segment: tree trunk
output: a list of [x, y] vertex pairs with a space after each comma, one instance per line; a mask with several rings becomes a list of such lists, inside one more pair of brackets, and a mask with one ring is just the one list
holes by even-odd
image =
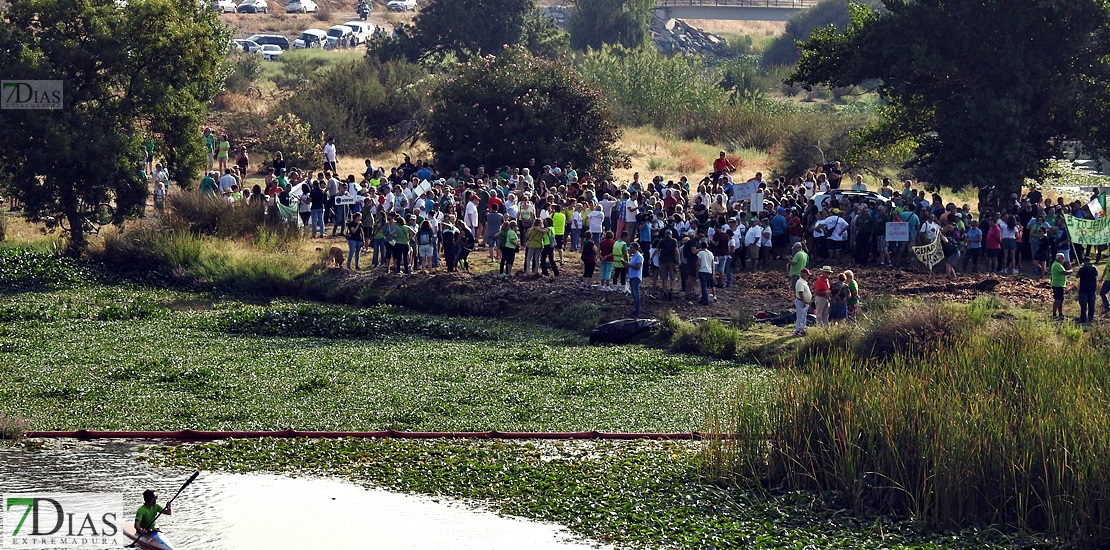
[[87, 248], [88, 243], [86, 236], [84, 224], [85, 222], [84, 216], [79, 213], [75, 210], [70, 210], [65, 213], [70, 229], [66, 247], [64, 253], [66, 256], [77, 259], [83, 255]]

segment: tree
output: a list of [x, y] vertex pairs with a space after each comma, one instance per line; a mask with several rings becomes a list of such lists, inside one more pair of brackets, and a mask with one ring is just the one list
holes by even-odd
[[575, 0], [568, 26], [571, 47], [582, 52], [588, 48], [598, 49], [605, 45], [621, 45], [630, 49], [635, 49], [648, 43], [649, 37], [648, 26], [651, 18], [650, 11], [655, 5], [655, 0]]
[[[794, 65], [800, 56], [800, 49], [797, 43], [806, 40], [815, 29], [831, 26], [842, 29], [849, 25], [849, 0], [822, 0], [813, 7], [802, 10], [790, 18], [785, 27], [784, 33], [773, 40], [763, 52], [761, 62], [764, 67]], [[866, 4], [872, 7], [878, 7], [882, 4], [881, 0], [866, 0]]]
[[879, 78], [878, 91], [889, 103], [880, 122], [863, 134], [870, 146], [911, 147], [916, 154], [907, 166], [924, 181], [961, 188], [967, 185], [977, 186], [982, 203], [996, 203], [999, 198], [1020, 190], [1025, 177], [1039, 178], [1065, 139], [1079, 139], [1104, 151], [1109, 141], [1103, 122], [1109, 101], [1107, 90], [1110, 12], [1103, 0], [1039, 0], [1021, 3], [1001, 0], [954, 1], [946, 0], [885, 0], [883, 13], [853, 4], [851, 25], [842, 33], [830, 28], [816, 30], [806, 44], [791, 83], [845, 86]]
[[25, 214], [33, 220], [56, 215], [64, 216], [72, 229], [68, 252], [79, 255], [88, 244], [82, 231], [84, 211], [104, 202], [114, 204], [116, 222], [141, 211], [148, 193], [147, 182], [138, 175], [138, 163], [142, 161], [140, 135], [154, 135], [174, 179], [184, 185], [194, 180], [207, 155], [199, 133], [208, 102], [222, 83], [222, 63], [231, 35], [213, 12], [191, 0], [133, 0], [122, 8], [113, 0], [13, 0], [0, 16], [0, 72], [7, 79], [64, 80], [64, 108], [57, 110], [0, 110], [0, 177], [25, 206]]
[[494, 166], [520, 165], [530, 158], [549, 163], [568, 161], [599, 174], [609, 174], [613, 168], [627, 165], [627, 159], [614, 148], [620, 131], [603, 105], [599, 92], [590, 86], [563, 60], [546, 60], [531, 56], [522, 46], [509, 46], [498, 55], [491, 55], [461, 65], [456, 76], [447, 79], [433, 95], [435, 102], [425, 133], [440, 166], [451, 167], [461, 164]]
[[372, 44], [370, 55], [383, 60], [406, 59], [413, 62], [436, 63], [452, 57], [457, 61], [464, 61], [472, 56], [483, 56], [497, 53], [506, 45], [526, 44], [535, 48], [534, 53], [542, 55], [553, 55], [561, 51], [559, 34], [549, 19], [538, 14], [533, 0], [452, 0], [432, 2], [417, 15], [413, 25], [398, 30], [396, 37], [382, 40]]

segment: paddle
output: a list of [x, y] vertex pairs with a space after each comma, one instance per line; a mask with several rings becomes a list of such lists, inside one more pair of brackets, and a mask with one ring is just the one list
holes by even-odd
[[[173, 501], [180, 495], [182, 491], [196, 479], [199, 475], [201, 471], [197, 471], [184, 483], [174, 496], [170, 499], [162, 510], [157, 513], [154, 519], [151, 523], [153, 525], [162, 514], [165, 509], [170, 507]], [[144, 535], [136, 533], [136, 539], [125, 548], [131, 548], [135, 546]]]

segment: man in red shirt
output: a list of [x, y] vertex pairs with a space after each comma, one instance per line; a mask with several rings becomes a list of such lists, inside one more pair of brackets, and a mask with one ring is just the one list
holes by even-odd
[[723, 175], [727, 172], [735, 171], [735, 168], [730, 161], [726, 159], [726, 151], [720, 151], [719, 156], [713, 163], [713, 171], [714, 169], [713, 179], [714, 183]]

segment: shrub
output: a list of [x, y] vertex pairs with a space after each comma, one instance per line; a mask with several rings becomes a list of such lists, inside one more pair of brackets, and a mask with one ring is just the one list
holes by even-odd
[[588, 333], [596, 327], [601, 319], [601, 309], [597, 304], [585, 302], [577, 302], [564, 308], [550, 318], [550, 325], [558, 328], [570, 330], [582, 333]]
[[411, 141], [422, 126], [428, 106], [427, 88], [431, 84], [424, 69], [419, 65], [402, 61], [381, 62], [360, 59], [337, 64], [316, 77], [310, 86], [282, 102], [278, 110], [293, 114], [315, 131], [320, 131], [331, 137], [335, 137], [338, 145], [348, 151], [363, 152], [379, 149], [392, 149]]
[[626, 125], [640, 125], [651, 124], [661, 128], [680, 129], [698, 119], [710, 117], [727, 103], [727, 92], [719, 86], [704, 83], [715, 84], [721, 80], [718, 70], [707, 65], [702, 58], [684, 55], [665, 56], [649, 45], [638, 48], [608, 47], [587, 53], [577, 66], [582, 75], [604, 92], [602, 96], [618, 121]]
[[25, 418], [0, 413], [0, 441], [16, 441], [22, 438], [23, 434], [30, 428], [30, 424]]
[[875, 323], [860, 337], [857, 346], [858, 355], [865, 357], [880, 358], [898, 355], [909, 357], [917, 357], [936, 354], [950, 346], [965, 344], [974, 325], [965, 306], [943, 303], [920, 304], [916, 303], [890, 314], [883, 321]]
[[334, 16], [333, 9], [330, 2], [326, 1], [318, 3], [318, 9], [315, 15], [315, 20], [322, 22], [330, 22]]
[[261, 56], [256, 54], [244, 53], [240, 53], [229, 57], [228, 60], [231, 70], [224, 84], [225, 89], [234, 92], [240, 93], [244, 92], [251, 86], [255, 84], [262, 74], [262, 63]]
[[740, 331], [717, 320], [706, 320], [698, 323], [682, 322], [671, 338], [670, 345], [671, 349], [675, 351], [728, 359], [735, 357], [739, 346]]
[[264, 210], [261, 206], [249, 205], [232, 205], [220, 199], [195, 193], [177, 193], [169, 196], [170, 216], [166, 223], [180, 225], [182, 229], [197, 234], [230, 239], [246, 237], [252, 239], [262, 233], [268, 233], [267, 239], [271, 240], [269, 247], [273, 249], [283, 249], [291, 242], [301, 238], [302, 233], [296, 225], [284, 222], [275, 208]]
[[498, 56], [489, 56], [461, 65], [456, 75], [443, 83], [434, 94], [435, 105], [428, 121], [426, 136], [441, 166], [484, 164], [488, 166], [514, 165], [534, 157], [542, 162], [570, 162], [604, 176], [617, 167], [629, 165], [628, 160], [614, 148], [620, 131], [603, 105], [599, 93], [589, 85], [564, 61], [554, 61], [536, 58], [519, 46], [508, 46]]
[[320, 154], [319, 149], [324, 140], [323, 133], [314, 134], [309, 123], [303, 122], [294, 114], [286, 113], [281, 115], [268, 126], [261, 145], [265, 159], [273, 159], [276, 152], [282, 152], [284, 158], [290, 166], [309, 168], [319, 165]]
[[245, 306], [222, 312], [218, 315], [206, 317], [205, 327], [232, 334], [248, 334], [264, 336], [289, 336], [342, 339], [349, 338], [378, 339], [388, 337], [414, 335], [440, 339], [493, 339], [493, 333], [458, 320], [420, 318], [398, 314], [386, 306], [359, 310], [346, 307], [313, 305], [280, 305], [267, 307]]
[[814, 166], [824, 164], [836, 159], [842, 159], [854, 143], [853, 132], [859, 129], [864, 123], [863, 118], [818, 112], [811, 112], [802, 116], [807, 121], [798, 124], [788, 130], [781, 142], [782, 146], [776, 166], [777, 173], [802, 175]]

